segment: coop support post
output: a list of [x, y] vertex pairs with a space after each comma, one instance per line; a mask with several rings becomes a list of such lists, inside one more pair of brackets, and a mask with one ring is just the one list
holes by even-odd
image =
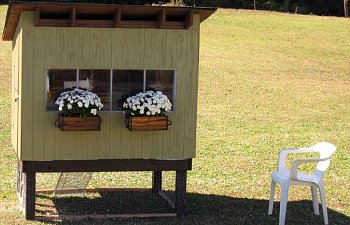
[[33, 220], [35, 217], [35, 192], [36, 180], [36, 176], [35, 172], [31, 171], [27, 171], [22, 174], [23, 182], [23, 207], [25, 218], [25, 219], [29, 220]]
[[154, 192], [158, 192], [162, 190], [162, 171], [153, 171], [152, 180], [152, 191]]
[[22, 174], [21, 165], [20, 161], [18, 161], [17, 166], [17, 173], [16, 188], [16, 192], [19, 197], [23, 196], [22, 195], [21, 191], [22, 187], [21, 188]]
[[176, 178], [175, 191], [176, 197], [175, 202], [176, 212], [178, 216], [184, 216], [186, 213], [186, 207], [187, 203], [186, 194], [187, 172], [186, 170], [182, 170], [180, 171], [176, 171]]

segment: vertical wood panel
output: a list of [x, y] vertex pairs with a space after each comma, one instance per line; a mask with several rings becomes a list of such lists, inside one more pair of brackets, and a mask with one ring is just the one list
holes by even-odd
[[[22, 77], [23, 65], [22, 67], [23, 61], [23, 54], [22, 50], [23, 44], [22, 45], [23, 37], [23, 32], [21, 31], [19, 32], [18, 41], [18, 77], [16, 77], [18, 84], [17, 88], [19, 97], [19, 99], [22, 93]], [[22, 103], [21, 99], [18, 100], [17, 109], [17, 136], [17, 141], [18, 155], [19, 159], [24, 159], [22, 155], [23, 150], [22, 149], [22, 141], [21, 143], [22, 137]], [[21, 23], [21, 19], [19, 22], [19, 28], [20, 30], [22, 26]]]
[[110, 150], [110, 117], [111, 117], [110, 113], [100, 113], [100, 115], [102, 119], [101, 131], [98, 134], [98, 158], [101, 159], [108, 159], [110, 155], [109, 148]]
[[[111, 117], [111, 113], [99, 113], [102, 118], [102, 123], [101, 130], [98, 135], [99, 150], [98, 151], [99, 155], [98, 156], [99, 159], [106, 159], [110, 158], [110, 152], [111, 126], [113, 130], [114, 125], [111, 125]], [[100, 40], [101, 57], [100, 58], [100, 67], [103, 68], [108, 69], [112, 68], [111, 64], [112, 60], [112, 29], [102, 29], [100, 35], [101, 35]]]
[[80, 131], [82, 132], [77, 132], [77, 151], [76, 155], [77, 159], [83, 160], [84, 159], [88, 159], [88, 135], [86, 131]]
[[[124, 116], [119, 113], [111, 113], [110, 124], [110, 158], [120, 158], [121, 156], [121, 129], [123, 129], [124, 119], [123, 121]], [[116, 69], [121, 68], [122, 68], [123, 61], [122, 56], [123, 51], [122, 44], [122, 29], [114, 29], [112, 32], [112, 65], [111, 67]]]
[[198, 32], [199, 24], [199, 19], [198, 15], [194, 15], [194, 22], [195, 26], [188, 32], [188, 38], [187, 69], [187, 77], [185, 86], [186, 90], [186, 94], [185, 123], [186, 124], [184, 132], [185, 139], [184, 146], [184, 157], [195, 157], [196, 141], [196, 125], [197, 111], [196, 113], [197, 105], [198, 81], [198, 66], [199, 44], [199, 30]]
[[78, 42], [79, 48], [79, 65], [80, 69], [84, 69], [82, 68], [88, 69], [90, 66], [90, 41], [89, 28], [75, 28], [79, 30], [79, 44]]
[[68, 66], [68, 29], [66, 28], [58, 28], [56, 32], [57, 34], [56, 49], [56, 68], [67, 68]]
[[187, 69], [187, 50], [188, 52], [187, 43], [187, 31], [181, 31], [177, 32], [176, 39], [176, 46], [177, 50], [176, 55], [176, 106], [175, 113], [174, 117], [175, 117], [173, 125], [174, 133], [174, 150], [172, 153], [172, 158], [180, 157], [183, 155], [184, 147], [184, 140], [185, 118], [185, 114], [186, 92], [186, 81], [187, 73], [186, 75]]
[[[156, 32], [156, 36], [155, 57], [155, 68], [158, 69], [163, 69], [166, 63], [166, 30], [157, 30]], [[152, 134], [152, 157], [163, 157], [163, 137], [164, 131], [153, 131]]]
[[[56, 28], [56, 42], [52, 41], [53, 44], [55, 44], [56, 50], [56, 55], [55, 62], [55, 66], [53, 67], [52, 68], [67, 68], [68, 66], [68, 39], [67, 41], [68, 36], [68, 32], [66, 28]], [[60, 160], [64, 160], [65, 158], [66, 145], [65, 143], [66, 133], [56, 128], [55, 131], [55, 158]]]
[[[78, 30], [74, 28], [57, 28], [58, 32], [62, 29], [66, 29], [68, 38], [67, 41], [67, 50], [68, 68], [75, 69], [79, 68], [79, 30]], [[77, 149], [77, 137], [78, 137], [76, 132], [65, 132], [65, 159], [69, 160], [69, 159], [73, 160], [77, 159], [77, 151], [81, 151]]]
[[65, 145], [65, 157], [64, 155], [65, 160], [76, 160], [77, 158], [77, 136], [76, 132], [65, 132], [65, 141], [64, 139]]
[[144, 65], [145, 69], [154, 69], [155, 67], [155, 58], [156, 40], [156, 30], [154, 29], [147, 29], [145, 30], [144, 49]]
[[77, 69], [79, 64], [79, 30], [75, 28], [66, 28], [68, 33], [68, 43], [67, 41], [68, 49], [68, 68], [72, 68]]
[[[142, 69], [144, 68], [144, 30], [140, 29], [137, 29], [133, 31], [133, 49], [134, 47], [133, 56], [133, 68]], [[142, 154], [141, 152], [142, 146], [142, 132], [132, 132], [131, 141], [130, 157], [133, 158], [141, 158]]]
[[[143, 44], [144, 44], [144, 68], [147, 69], [154, 69], [155, 67], [155, 59], [156, 39], [156, 30], [154, 29], [146, 29], [145, 32], [145, 36]], [[141, 156], [144, 158], [148, 158], [152, 157], [153, 137], [152, 132], [143, 132], [142, 137]]]
[[[101, 45], [100, 28], [95, 28], [97, 29], [89, 29], [89, 33], [88, 34], [90, 35], [89, 42], [89, 52], [90, 60], [89, 67], [87, 68], [94, 69], [100, 69], [101, 55]], [[99, 155], [99, 151], [98, 153], [99, 147], [98, 138], [100, 132], [87, 132], [88, 150], [88, 159], [98, 159]]]
[[19, 92], [18, 82], [19, 72], [19, 66], [20, 47], [19, 49], [20, 41], [20, 34], [21, 36], [20, 27], [20, 22], [15, 31], [14, 38], [12, 44], [12, 117], [11, 136], [13, 146], [18, 157], [20, 160], [20, 151], [18, 147], [18, 125], [19, 121], [18, 116], [19, 112], [19, 100], [15, 101]]
[[[167, 30], [166, 33], [166, 61], [164, 67], [164, 69], [169, 69], [174, 70], [176, 66], [176, 55], [177, 50], [176, 39], [176, 34], [179, 32], [175, 30]], [[173, 138], [174, 130], [174, 126], [169, 126], [167, 131], [164, 131], [163, 138], [163, 157], [166, 158], [170, 158], [174, 155], [173, 150], [174, 152]], [[174, 118], [174, 113], [168, 113], [169, 119], [175, 123]], [[176, 88], [176, 85], [173, 87]]]
[[42, 44], [44, 40], [45, 36], [45, 30], [41, 28], [33, 30], [35, 31], [34, 36], [34, 56], [35, 54], [34, 61], [34, 91], [33, 114], [33, 136], [35, 140], [33, 143], [33, 159], [41, 160], [44, 156], [44, 122], [45, 107], [46, 103], [45, 101], [46, 87], [45, 83], [46, 79], [45, 72], [45, 60], [43, 52], [46, 50]]
[[100, 31], [102, 29], [95, 28], [97, 29], [89, 29], [90, 41], [90, 63], [89, 68], [94, 69], [100, 69], [101, 55], [101, 41], [100, 43], [101, 38]]
[[[123, 29], [122, 36], [122, 47], [123, 49], [122, 53], [123, 63], [122, 68], [126, 68], [130, 69], [133, 68], [134, 44], [133, 39], [134, 33], [132, 29]], [[131, 145], [133, 141], [132, 138], [132, 133], [128, 130], [123, 127], [122, 128], [124, 129], [120, 129], [120, 133], [121, 153], [121, 158], [130, 158], [131, 154]]]
[[21, 134], [22, 132], [22, 157], [24, 158], [33, 159], [33, 104], [34, 100], [33, 91], [34, 80], [33, 69], [33, 59], [34, 55], [33, 51], [34, 39], [33, 27], [34, 17], [31, 13], [25, 12], [21, 14], [23, 38], [22, 43], [23, 62], [22, 79], [22, 88], [21, 99], [20, 99], [22, 107], [22, 118], [21, 116], [22, 129]]
[[100, 33], [101, 36], [100, 39], [101, 56], [100, 61], [101, 68], [110, 69], [112, 68], [111, 64], [112, 60], [112, 29], [102, 29]]
[[[44, 160], [48, 160], [57, 159], [55, 155], [55, 141], [56, 143], [55, 133], [57, 128], [54, 125], [54, 123], [57, 118], [57, 114], [55, 113], [46, 112], [45, 114], [44, 135], [45, 135], [44, 142]], [[56, 52], [56, 46], [52, 44], [55, 43], [56, 37], [56, 28], [48, 28], [44, 27], [46, 28], [42, 28], [45, 35], [42, 45], [45, 47], [45, 51], [43, 52], [45, 59], [45, 77], [46, 75], [47, 69], [56, 67], [56, 62], [55, 58]], [[57, 154], [60, 155], [60, 153]]]

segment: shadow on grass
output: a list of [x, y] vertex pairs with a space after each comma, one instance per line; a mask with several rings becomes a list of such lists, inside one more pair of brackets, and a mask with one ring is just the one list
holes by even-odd
[[[70, 221], [54, 222], [43, 222], [49, 224], [76, 225], [80, 224], [105, 225], [113, 224], [134, 225], [148, 225], [153, 224], [158, 225], [195, 225], [199, 224], [208, 225], [259, 225], [278, 224], [279, 202], [275, 202], [274, 207], [274, 211], [272, 216], [267, 216], [268, 201], [255, 199], [229, 197], [229, 196], [210, 195], [191, 193], [187, 193], [188, 205], [188, 212], [187, 216], [179, 218], [174, 217], [170, 218], [125, 219], [91, 219]], [[296, 202], [288, 202], [288, 208], [287, 212], [286, 225], [324, 224], [323, 220], [322, 211], [320, 216], [313, 215], [312, 201], [298, 201]], [[99, 199], [103, 201], [103, 199], [110, 203], [110, 199], [114, 199], [121, 195], [113, 196], [103, 194], [98, 198], [91, 198], [84, 203], [76, 198], [65, 199], [64, 204], [58, 200], [53, 200], [58, 212], [66, 212], [75, 208], [81, 207], [85, 210], [86, 204], [95, 202]], [[335, 225], [350, 225], [350, 217], [330, 209], [328, 211], [330, 224]], [[162, 211], [162, 205], [157, 205], [157, 210]], [[97, 208], [103, 207], [98, 202]], [[127, 210], [133, 206], [126, 205]], [[112, 206], [111, 213], [115, 213]], [[118, 201], [118, 203], [123, 204], [123, 201]], [[141, 203], [151, 203], [146, 201]], [[111, 205], [115, 206], [116, 202]], [[132, 202], [136, 202], [134, 198]]]

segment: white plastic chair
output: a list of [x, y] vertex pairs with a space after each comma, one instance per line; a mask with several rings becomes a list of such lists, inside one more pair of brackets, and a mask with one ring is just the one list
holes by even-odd
[[[324, 224], [328, 225], [328, 218], [325, 191], [323, 181], [323, 179], [325, 172], [329, 166], [331, 156], [337, 150], [335, 145], [325, 142], [321, 142], [309, 148], [287, 149], [281, 150], [279, 154], [278, 165], [277, 171], [273, 172], [272, 175], [270, 195], [268, 212], [268, 216], [272, 214], [276, 183], [280, 183], [281, 189], [280, 210], [279, 225], [284, 225], [285, 221], [289, 186], [294, 185], [299, 185], [310, 186], [311, 190], [314, 213], [319, 216], [319, 209], [317, 188], [319, 188], [322, 206], [324, 220]], [[286, 167], [286, 163], [287, 155], [291, 153], [308, 153], [311, 152], [320, 152], [320, 158], [304, 159], [293, 160], [290, 171]], [[313, 174], [309, 175], [298, 172], [298, 165], [305, 163], [314, 163], [317, 162], [316, 168]]]

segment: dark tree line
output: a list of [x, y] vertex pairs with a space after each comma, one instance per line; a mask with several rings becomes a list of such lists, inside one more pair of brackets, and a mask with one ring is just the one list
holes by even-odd
[[[348, 8], [349, 10], [348, 0], [182, 0], [178, 1], [190, 6], [200, 6], [223, 7], [246, 9], [270, 10], [279, 11], [283, 11], [295, 13], [307, 14], [311, 14], [333, 16], [348, 16]], [[125, 4], [142, 5], [156, 3], [165, 3], [172, 0], [21, 0], [27, 2], [66, 2], [89, 3], [121, 4]], [[0, 3], [7, 4], [10, 0], [0, 0]]]

